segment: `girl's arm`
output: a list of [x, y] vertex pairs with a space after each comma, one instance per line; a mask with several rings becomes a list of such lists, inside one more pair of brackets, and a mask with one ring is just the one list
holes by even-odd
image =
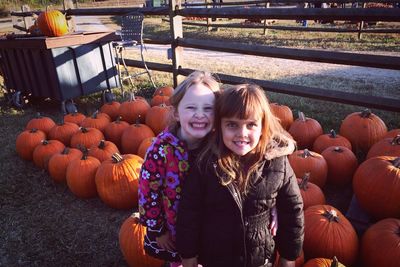
[[163, 184], [163, 180], [165, 176], [165, 167], [163, 155], [160, 153], [163, 145], [156, 141], [149, 149], [145, 160], [141, 168], [139, 179], [139, 188], [138, 192], [139, 202], [140, 223], [156, 232], [158, 236], [165, 234], [166, 229], [164, 229], [164, 212], [162, 196]]
[[300, 255], [304, 237], [304, 223], [303, 202], [294, 172], [289, 163], [287, 157], [279, 159], [282, 160], [282, 171], [284, 171], [284, 178], [282, 188], [279, 190], [277, 198], [277, 209], [279, 216], [279, 225], [276, 238], [278, 250], [282, 258], [293, 261]]
[[[204, 185], [202, 180], [207, 178], [200, 174], [198, 167], [194, 165], [190, 169], [188, 177], [186, 177], [182, 193], [182, 197], [179, 204], [177, 220], [177, 234], [176, 241], [177, 249], [183, 260], [183, 262], [188, 262], [192, 264], [198, 255], [199, 251], [200, 233], [200, 229], [202, 218], [202, 198], [204, 195]], [[198, 266], [196, 265], [183, 265], [186, 266]]]

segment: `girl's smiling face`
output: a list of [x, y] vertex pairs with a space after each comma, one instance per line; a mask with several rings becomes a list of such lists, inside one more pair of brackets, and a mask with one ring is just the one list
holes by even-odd
[[251, 116], [246, 119], [240, 119], [236, 117], [228, 118], [221, 118], [221, 126], [222, 136], [223, 142], [227, 148], [235, 154], [239, 156], [243, 156], [247, 154], [255, 148], [260, 140], [262, 128], [262, 122], [261, 118], [256, 118], [255, 116]]
[[214, 106], [215, 96], [211, 89], [204, 85], [205, 84], [200, 84], [195, 84], [188, 88], [185, 94], [179, 103], [177, 110], [175, 112], [175, 119], [180, 122], [180, 128], [178, 132], [179, 137], [186, 141], [190, 147], [195, 147], [197, 143], [211, 131], [214, 119]]

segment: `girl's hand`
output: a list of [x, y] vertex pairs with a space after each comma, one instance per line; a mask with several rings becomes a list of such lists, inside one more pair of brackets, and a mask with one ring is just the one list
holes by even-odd
[[295, 267], [295, 261], [291, 261], [287, 260], [284, 258], [280, 257], [279, 259], [278, 266], [276, 267]]
[[271, 223], [269, 227], [270, 232], [272, 236], [276, 236], [277, 231], [278, 227], [278, 218], [276, 206], [274, 206], [271, 210]]
[[156, 237], [156, 241], [158, 246], [163, 249], [171, 251], [175, 251], [175, 245], [170, 235], [169, 231], [168, 231], [162, 235], [158, 237]]
[[193, 257], [195, 258], [182, 259], [182, 266], [185, 267], [198, 267], [198, 264], [197, 257]]

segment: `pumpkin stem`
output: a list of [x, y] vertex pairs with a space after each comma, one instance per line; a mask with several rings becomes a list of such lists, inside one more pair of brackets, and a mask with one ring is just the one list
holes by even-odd
[[41, 141], [42, 145], [48, 145], [49, 143], [49, 141], [47, 140], [43, 140]]
[[141, 115], [138, 115], [138, 116], [135, 122], [135, 126], [138, 127], [140, 123]]
[[81, 146], [81, 150], [83, 154], [81, 160], [87, 160], [89, 150], [85, 147], [83, 146]]
[[42, 116], [40, 112], [37, 112], [35, 116], [35, 118], [42, 118]]
[[331, 264], [330, 267], [338, 267], [339, 265], [337, 264], [339, 264], [338, 260], [336, 256], [334, 256]]
[[397, 168], [400, 168], [400, 157], [395, 158], [393, 161], [390, 162]]
[[122, 116], [118, 115], [120, 116], [117, 116], [116, 120], [115, 118], [115, 123], [117, 123], [117, 124], [121, 122], [122, 118]]
[[330, 137], [332, 138], [336, 138], [337, 136], [336, 132], [334, 131], [336, 130], [331, 129], [330, 132]]
[[69, 147], [65, 147], [63, 151], [62, 152], [63, 155], [69, 154], [70, 150], [70, 148]]
[[397, 134], [393, 139], [391, 142], [391, 145], [400, 145], [400, 134]]
[[339, 153], [343, 152], [343, 149], [340, 147], [336, 146], [336, 148], [335, 146], [333, 151], [335, 152], [339, 152]]
[[369, 118], [371, 115], [372, 114], [371, 110], [367, 109], [366, 109], [362, 111], [360, 115], [362, 118]]
[[306, 158], [312, 156], [311, 152], [307, 149], [304, 149], [303, 153], [302, 153], [301, 157]]
[[112, 159], [114, 163], [118, 163], [124, 160], [122, 156], [118, 153], [114, 153], [112, 156]]
[[99, 148], [103, 150], [104, 150], [105, 146], [105, 140], [101, 140], [98, 147]]
[[308, 189], [308, 184], [310, 176], [310, 174], [308, 171], [306, 174], [305, 172], [303, 179], [302, 178], [300, 185], [299, 183], [299, 188], [305, 191]]
[[332, 209], [333, 210], [327, 211], [329, 210], [325, 210], [325, 211], [322, 215], [328, 219], [330, 221], [328, 222], [336, 221], [334, 222], [339, 222], [339, 216], [338, 218], [337, 213], [336, 211]]
[[99, 110], [96, 110], [92, 115], [93, 120], [94, 119], [97, 119], [97, 116], [99, 112]]
[[83, 133], [87, 133], [88, 131], [88, 129], [84, 127], [80, 127], [80, 131]]
[[36, 128], [31, 128], [30, 131], [30, 133], [35, 133], [39, 130]]
[[131, 102], [136, 100], [134, 92], [131, 92], [129, 95], [129, 101]]
[[298, 114], [299, 119], [303, 122], [306, 122], [306, 118], [303, 112], [299, 111]]

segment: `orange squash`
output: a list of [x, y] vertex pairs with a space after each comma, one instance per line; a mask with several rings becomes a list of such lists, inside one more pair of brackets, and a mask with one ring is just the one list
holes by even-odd
[[16, 151], [17, 153], [22, 159], [27, 160], [32, 160], [33, 158], [33, 152], [36, 146], [37, 146], [42, 143], [40, 142], [46, 139], [46, 134], [42, 131], [34, 128], [32, 129], [23, 131], [23, 132], [19, 134], [16, 140]]
[[65, 17], [60, 11], [56, 10], [52, 10], [48, 11], [45, 11], [39, 14], [39, 15], [37, 19], [38, 26], [41, 32], [45, 35], [51, 37], [56, 37], [64, 35], [68, 33], [68, 25]]
[[320, 124], [317, 120], [311, 118], [307, 118], [302, 112], [299, 112], [299, 117], [291, 125], [288, 131], [291, 135], [296, 141], [299, 149], [312, 149], [313, 143], [319, 136], [323, 134], [323, 130]]

